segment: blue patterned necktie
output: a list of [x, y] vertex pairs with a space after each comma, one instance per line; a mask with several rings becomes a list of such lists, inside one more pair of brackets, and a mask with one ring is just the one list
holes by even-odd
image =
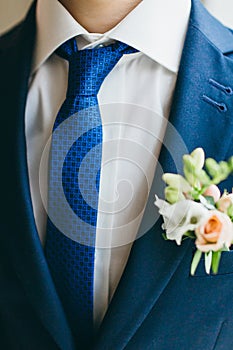
[[50, 154], [49, 167], [48, 213], [47, 234], [45, 252], [48, 264], [56, 287], [75, 338], [80, 342], [84, 339], [90, 338], [93, 333], [93, 307], [94, 273], [95, 243], [98, 206], [98, 197], [102, 150], [102, 128], [100, 112], [98, 105], [97, 94], [105, 78], [124, 54], [137, 51], [120, 42], [107, 46], [89, 50], [78, 51], [76, 40], [73, 38], [65, 43], [57, 50], [57, 54], [69, 62], [69, 73], [67, 95], [54, 123]]

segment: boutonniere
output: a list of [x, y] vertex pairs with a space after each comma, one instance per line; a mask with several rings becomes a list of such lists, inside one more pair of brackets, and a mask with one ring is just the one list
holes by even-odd
[[191, 274], [194, 275], [201, 258], [204, 253], [205, 267], [207, 275], [212, 271], [215, 275], [218, 271], [222, 251], [228, 251], [233, 243], [233, 193], [228, 194], [226, 190], [222, 195], [217, 185], [218, 185], [233, 173], [233, 156], [227, 161], [216, 162], [214, 159], [209, 158], [205, 160], [205, 155], [202, 148], [197, 148], [189, 155], [183, 155], [183, 166], [184, 176], [177, 174], [165, 173], [162, 180], [166, 183], [165, 194], [165, 200], [160, 199], [156, 196], [155, 205], [159, 208], [159, 212], [162, 216], [164, 222], [162, 227], [165, 232], [164, 238], [168, 240], [175, 240], [179, 246], [184, 239], [191, 239], [195, 240], [196, 251], [193, 258], [191, 266]]

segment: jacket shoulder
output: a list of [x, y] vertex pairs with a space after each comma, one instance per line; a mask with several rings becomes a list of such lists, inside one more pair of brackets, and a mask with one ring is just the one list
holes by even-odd
[[209, 12], [199, 0], [193, 0], [193, 6], [192, 6], [190, 22], [192, 26], [196, 27], [207, 39], [210, 42], [223, 53], [225, 54], [233, 51], [233, 31], [229, 28], [225, 26], [217, 19], [211, 14]]

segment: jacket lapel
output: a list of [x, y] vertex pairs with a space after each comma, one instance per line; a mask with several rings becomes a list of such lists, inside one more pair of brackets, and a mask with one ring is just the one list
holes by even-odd
[[[47, 265], [36, 228], [33, 214], [29, 186], [26, 153], [24, 114], [33, 49], [35, 37], [35, 8], [36, 4], [34, 3], [24, 23], [16, 31], [14, 42], [10, 43], [6, 53], [9, 57], [8, 64], [6, 70], [6, 79], [2, 81], [4, 88], [4, 92], [7, 97], [10, 90], [10, 102], [8, 96], [4, 102], [6, 106], [3, 110], [8, 111], [9, 130], [11, 135], [5, 146], [11, 153], [10, 174], [16, 174], [18, 182], [16, 183], [14, 178], [7, 179], [7, 183], [11, 181], [12, 185], [7, 194], [15, 205], [14, 211], [10, 213], [14, 219], [6, 219], [6, 235], [1, 237], [4, 249], [7, 250], [18, 277], [21, 281], [24, 287], [26, 293], [38, 316], [59, 347], [64, 350], [71, 350], [75, 348], [71, 334], [60, 302], [54, 287]], [[15, 64], [11, 64], [11, 58]]]
[[[233, 96], [229, 90], [224, 90], [223, 86], [233, 88], [233, 61], [225, 55], [233, 50], [232, 33], [211, 17], [198, 0], [194, 0], [186, 39], [183, 52], [169, 123], [159, 161], [161, 167], [157, 168], [143, 221], [150, 217], [159, 218], [153, 203], [155, 193], [163, 198], [163, 185], [161, 181], [161, 171], [178, 173], [182, 173], [182, 155], [198, 147], [203, 147], [208, 157], [213, 157], [219, 160], [224, 159], [230, 149], [232, 138], [233, 124], [231, 114], [233, 110]], [[187, 240], [178, 248], [175, 243], [162, 240], [161, 219], [158, 219], [152, 228], [142, 237], [135, 242], [125, 271], [102, 325], [97, 338], [95, 350], [108, 348], [123, 349], [134, 335], [150, 312], [182, 261], [186, 253], [191, 258], [193, 247]]]

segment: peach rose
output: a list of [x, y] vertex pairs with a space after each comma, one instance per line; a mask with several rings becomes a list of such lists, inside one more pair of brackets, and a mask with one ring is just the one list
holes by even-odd
[[233, 204], [233, 193], [229, 194], [224, 194], [220, 199], [217, 204], [218, 209], [222, 212], [227, 213], [228, 208]]
[[214, 186], [213, 184], [209, 186], [204, 193], [204, 196], [209, 196], [213, 197], [215, 203], [219, 201], [221, 194], [219, 189], [215, 184]]
[[233, 242], [233, 224], [230, 219], [227, 215], [216, 210], [210, 210], [209, 213], [208, 218], [205, 218], [196, 229], [195, 232], [197, 237], [196, 242], [197, 249], [203, 252], [216, 251], [220, 250], [225, 247], [229, 248]]

